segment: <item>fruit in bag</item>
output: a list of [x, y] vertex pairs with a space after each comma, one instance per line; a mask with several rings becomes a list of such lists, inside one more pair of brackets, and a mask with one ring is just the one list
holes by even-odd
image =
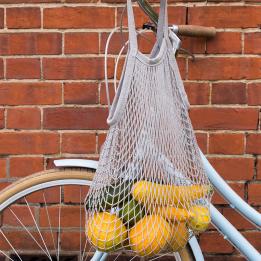
[[157, 254], [163, 250], [166, 249], [167, 245], [171, 238], [171, 228], [169, 224], [165, 219], [158, 215], [149, 215], [141, 219], [135, 226], [130, 229], [129, 234], [129, 241], [131, 248], [137, 255], [142, 256], [152, 256]]
[[145, 214], [145, 211], [141, 205], [137, 203], [134, 199], [132, 199], [128, 202], [125, 202], [120, 210], [118, 216], [124, 221], [124, 225], [126, 223], [127, 226], [131, 226], [138, 222]]
[[211, 221], [210, 213], [208, 208], [203, 206], [198, 205], [194, 205], [190, 210], [190, 212], [192, 216], [188, 223], [189, 228], [196, 232], [201, 232], [205, 231], [208, 227]]
[[127, 232], [126, 228], [120, 219], [114, 214], [107, 212], [98, 212], [93, 215], [87, 222], [86, 227], [87, 232], [87, 236], [91, 243], [98, 249], [105, 252], [111, 251], [117, 249], [117, 247], [123, 245], [127, 237]]
[[169, 244], [169, 247], [170, 251], [176, 252], [182, 250], [186, 245], [189, 239], [189, 233], [188, 228], [187, 228], [185, 223], [183, 222], [182, 222], [178, 224], [174, 223], [170, 224], [171, 226], [171, 240]]
[[174, 205], [178, 207], [183, 207], [181, 206], [186, 205], [195, 200], [204, 197], [211, 191], [211, 187], [206, 185], [188, 185], [184, 186], [170, 185], [162, 185], [147, 181], [138, 181], [133, 185], [132, 190], [132, 194], [134, 199], [141, 203], [145, 205], [166, 205], [170, 206]]
[[192, 214], [188, 211], [185, 209], [168, 206], [155, 206], [153, 212], [160, 215], [169, 221], [180, 222], [185, 222], [189, 220], [192, 216]]

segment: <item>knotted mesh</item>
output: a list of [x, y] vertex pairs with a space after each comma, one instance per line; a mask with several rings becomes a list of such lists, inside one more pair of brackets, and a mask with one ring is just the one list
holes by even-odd
[[146, 56], [138, 51], [131, 4], [128, 0], [128, 11], [130, 38], [130, 45], [124, 68], [115, 99], [110, 110], [108, 121], [110, 128], [100, 156], [99, 164], [93, 182], [86, 199], [87, 218], [86, 233], [91, 244], [101, 251], [110, 252], [122, 249], [130, 250], [139, 256], [152, 256], [163, 253], [180, 251], [186, 244], [191, 235], [204, 231], [210, 222], [209, 205], [211, 194], [211, 187], [202, 166], [198, 147], [188, 113], [189, 104], [185, 92], [173, 51], [174, 43], [169, 41], [167, 25], [166, 0], [161, 0], [161, 6], [157, 41], [150, 57]]

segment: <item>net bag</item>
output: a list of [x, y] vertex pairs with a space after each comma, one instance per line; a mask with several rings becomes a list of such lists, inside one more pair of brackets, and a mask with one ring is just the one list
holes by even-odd
[[130, 251], [136, 255], [150, 257], [168, 252], [180, 251], [186, 244], [192, 235], [204, 231], [210, 223], [209, 205], [212, 192], [209, 181], [203, 169], [198, 148], [188, 113], [189, 104], [179, 72], [175, 57], [175, 50], [178, 44], [177, 38], [170, 39], [167, 18], [167, 7], [166, 0], [161, 0], [157, 34], [157, 39], [150, 56], [146, 56], [138, 50], [137, 39], [131, 0], [127, 0], [127, 7], [129, 34], [129, 47], [118, 89], [109, 113], [107, 121], [110, 127], [103, 147], [95, 176], [85, 201], [86, 209], [86, 234], [89, 241], [96, 249], [105, 252], [111, 252], [123, 249]]

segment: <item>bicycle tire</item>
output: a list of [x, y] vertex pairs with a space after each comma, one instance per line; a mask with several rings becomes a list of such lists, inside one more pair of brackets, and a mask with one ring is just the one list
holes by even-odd
[[[34, 192], [54, 186], [69, 185], [74, 185], [70, 182], [73, 180], [78, 180], [80, 185], [84, 184], [87, 185], [91, 183], [94, 175], [93, 171], [80, 168], [61, 168], [57, 169], [52, 169], [36, 173], [16, 181], [8, 186], [3, 190], [1, 191], [0, 198], [0, 213], [9, 206], [15, 202], [20, 198], [26, 195], [27, 196]], [[180, 259], [183, 261], [194, 261], [195, 257], [188, 243], [185, 248], [179, 252]], [[15, 196], [20, 195], [22, 196]]]

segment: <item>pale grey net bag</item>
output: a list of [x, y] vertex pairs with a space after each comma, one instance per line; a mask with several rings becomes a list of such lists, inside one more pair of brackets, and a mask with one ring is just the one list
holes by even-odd
[[168, 252], [180, 251], [192, 235], [204, 231], [210, 222], [209, 206], [211, 195], [211, 186], [202, 166], [198, 147], [188, 113], [189, 103], [183, 85], [175, 58], [176, 38], [170, 39], [167, 18], [167, 7], [166, 0], [161, 0], [156, 43], [150, 56], [146, 56], [138, 50], [137, 39], [131, 0], [127, 0], [127, 7], [129, 34], [129, 47], [122, 75], [117, 92], [109, 112], [108, 123], [110, 128], [100, 156], [98, 167], [92, 185], [86, 198], [86, 234], [89, 241], [96, 249], [105, 252], [111, 252], [123, 249], [130, 251], [138, 256], [146, 256], [150, 257]]

